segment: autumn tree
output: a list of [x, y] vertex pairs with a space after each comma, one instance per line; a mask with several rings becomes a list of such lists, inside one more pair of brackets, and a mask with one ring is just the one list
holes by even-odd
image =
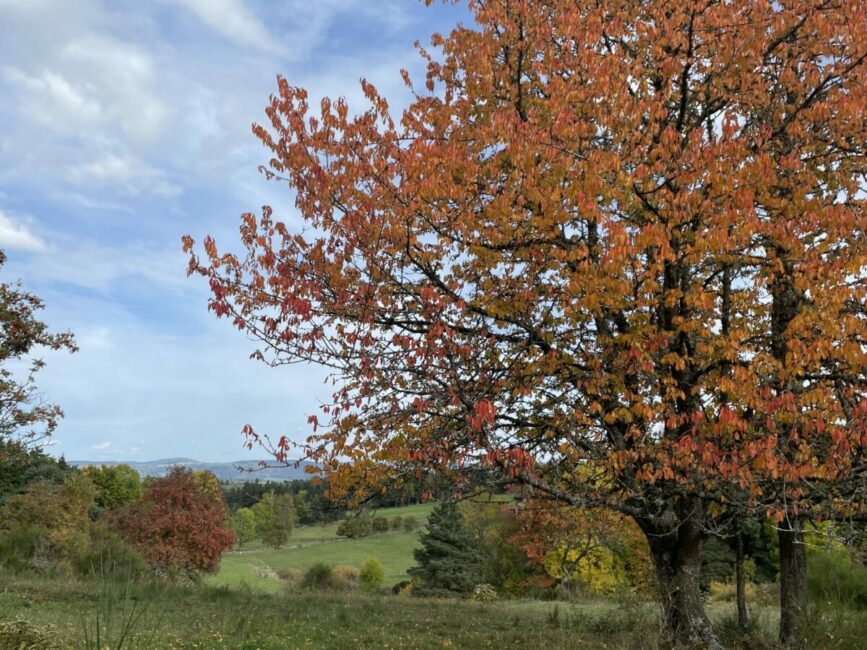
[[[44, 306], [43, 301], [36, 296], [23, 290], [20, 283], [1, 282], [0, 287], [0, 441], [7, 443], [11, 441], [26, 446], [39, 443], [52, 434], [63, 414], [59, 406], [46, 402], [39, 393], [36, 383], [36, 375], [44, 366], [44, 361], [32, 355], [37, 349], [62, 350], [73, 352], [77, 350], [73, 337], [70, 333], [51, 333], [46, 324], [37, 318], [37, 314]], [[0, 250], [0, 269], [6, 261], [5, 253]]]
[[227, 524], [228, 511], [220, 489], [215, 491], [202, 488], [213, 483], [182, 467], [173, 467], [166, 476], [154, 479], [147, 488], [139, 501], [121, 512], [118, 521], [125, 538], [148, 562], [157, 572], [174, 577], [178, 575], [193, 577], [203, 571], [214, 571], [218, 567], [222, 552], [235, 544], [234, 534]]
[[578, 584], [588, 591], [609, 594], [629, 588], [639, 593], [651, 593], [654, 584], [653, 571], [646, 540], [634, 522], [625, 516], [609, 509], [576, 507], [553, 500], [536, 497], [528, 500], [516, 511], [518, 526], [510, 541], [523, 549], [533, 564], [544, 569], [549, 576], [557, 580], [561, 589], [568, 591]]
[[[782, 640], [794, 644], [804, 604], [801, 518], [860, 508], [865, 444], [865, 211], [865, 8], [863, 2], [792, 1], [470, 0], [474, 24], [434, 38], [423, 89], [403, 74], [415, 97], [398, 118], [372, 84], [361, 82], [370, 108], [352, 113], [344, 100], [324, 100], [313, 116], [306, 91], [280, 78], [263, 125], [253, 130], [272, 153], [265, 175], [289, 184], [307, 228], [299, 233], [273, 218], [271, 207], [242, 217], [243, 256], [223, 252], [207, 237], [201, 259], [187, 236], [191, 272], [207, 276], [212, 292], [209, 308], [262, 342], [256, 356], [269, 363], [316, 362], [333, 369], [337, 390], [313, 425], [307, 453], [327, 468], [332, 489], [436, 471], [460, 482], [462, 469], [481, 465], [572, 505], [613, 508], [633, 518], [646, 537], [658, 578], [670, 642], [692, 647], [718, 645], [700, 600], [700, 554], [708, 507], [766, 511], [781, 522]], [[249, 443], [262, 442], [283, 462], [291, 445], [285, 437], [270, 439], [247, 427]]]

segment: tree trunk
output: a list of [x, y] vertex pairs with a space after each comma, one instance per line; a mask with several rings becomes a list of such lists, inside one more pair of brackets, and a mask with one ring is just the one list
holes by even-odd
[[746, 605], [744, 563], [744, 552], [743, 537], [740, 531], [738, 532], [736, 542], [736, 576], [738, 623], [741, 630], [745, 632], [749, 626], [748, 612]]
[[779, 636], [780, 642], [784, 647], [793, 648], [803, 647], [804, 642], [801, 625], [807, 612], [806, 553], [803, 538], [802, 523], [798, 518], [782, 521], [778, 530], [780, 565], [780, 587], [781, 591], [780, 610], [780, 627]]
[[676, 525], [665, 530], [660, 530], [658, 525], [639, 522], [647, 538], [658, 578], [663, 610], [666, 635], [665, 644], [678, 647], [716, 649], [720, 648], [704, 610], [699, 583], [700, 563], [702, 511], [700, 501], [691, 499], [685, 508], [681, 509], [682, 516]]

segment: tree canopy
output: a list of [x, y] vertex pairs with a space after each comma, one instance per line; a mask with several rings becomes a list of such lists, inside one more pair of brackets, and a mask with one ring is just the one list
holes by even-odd
[[[19, 283], [1, 282], [0, 287], [0, 441], [28, 445], [41, 442], [52, 434], [63, 414], [59, 406], [46, 402], [40, 394], [36, 385], [36, 375], [44, 366], [44, 362], [31, 354], [40, 348], [75, 352], [77, 348], [71, 333], [51, 333], [45, 323], [37, 318], [37, 314], [44, 306], [42, 300], [33, 294], [24, 291]], [[6, 261], [6, 255], [0, 250], [0, 268]]]
[[[370, 108], [354, 114], [343, 99], [325, 99], [312, 111], [306, 91], [280, 77], [263, 125], [252, 130], [273, 154], [264, 173], [289, 185], [307, 229], [298, 233], [273, 218], [271, 208], [242, 217], [243, 256], [221, 251], [209, 236], [199, 257], [189, 236], [190, 270], [210, 279], [210, 308], [262, 342], [256, 356], [274, 365], [308, 360], [333, 368], [337, 389], [320, 416], [313, 416], [309, 453], [328, 467], [333, 487], [433, 470], [459, 478], [461, 468], [481, 464], [556, 498], [578, 505], [612, 507], [633, 518], [646, 535], [661, 582], [668, 629], [684, 646], [716, 645], [699, 598], [698, 559], [707, 508], [741, 508], [771, 513], [798, 535], [800, 518], [862, 509], [867, 412], [865, 178], [867, 15], [861, 2], [743, 0], [692, 2], [612, 0], [469, 1], [475, 23], [434, 38], [423, 89], [403, 74], [415, 97], [399, 117], [371, 84], [361, 81]], [[249, 426], [245, 433], [286, 460], [287, 438], [267, 439]]]

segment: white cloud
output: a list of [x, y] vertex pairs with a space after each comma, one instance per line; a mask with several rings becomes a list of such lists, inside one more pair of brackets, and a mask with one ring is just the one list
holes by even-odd
[[181, 249], [179, 238], [169, 246], [162, 248], [154, 248], [132, 243], [124, 246], [113, 246], [97, 242], [55, 235], [52, 240], [55, 245], [50, 255], [38, 256], [18, 263], [20, 275], [31, 281], [43, 283], [61, 283], [104, 293], [108, 293], [115, 289], [130, 291], [130, 284], [136, 282], [150, 286], [154, 291], [180, 293], [191, 291], [194, 285], [185, 275], [187, 260]]
[[105, 451], [109, 450], [112, 446], [112, 442], [110, 441], [100, 443], [91, 445], [91, 449], [98, 451]]
[[120, 154], [109, 152], [94, 160], [69, 167], [65, 175], [67, 179], [77, 186], [88, 185], [99, 187], [110, 187], [117, 193], [134, 196], [146, 191], [165, 197], [175, 197], [183, 191], [180, 186], [169, 181], [165, 172], [127, 154]]
[[247, 8], [242, 0], [174, 0], [174, 2], [190, 9], [203, 23], [223, 36], [238, 44], [276, 53], [283, 53], [286, 49], [278, 43], [270, 33], [265, 25]]
[[18, 222], [0, 210], [0, 248], [5, 249], [15, 249], [36, 252], [42, 252], [48, 249], [44, 241], [30, 231], [26, 224]]

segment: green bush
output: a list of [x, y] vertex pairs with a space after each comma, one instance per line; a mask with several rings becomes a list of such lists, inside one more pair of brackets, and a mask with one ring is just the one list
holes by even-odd
[[389, 524], [388, 520], [380, 517], [372, 519], [372, 528], [373, 532], [381, 533], [389, 531]]
[[35, 525], [25, 524], [16, 526], [0, 533], [0, 566], [10, 571], [20, 571], [30, 568], [31, 559], [35, 557], [43, 535], [43, 530]]
[[391, 518], [390, 522], [392, 530], [400, 530], [403, 526], [403, 517], [398, 515]]
[[371, 555], [363, 562], [360, 573], [360, 580], [365, 590], [372, 592], [379, 590], [382, 586], [384, 582], [384, 567], [376, 556]]
[[824, 606], [833, 605], [856, 609], [867, 609], [867, 567], [853, 562], [846, 550], [823, 550], [810, 553], [807, 564], [808, 572], [807, 576], [810, 595], [813, 601]]
[[336, 533], [339, 536], [343, 536], [349, 538], [367, 537], [374, 530], [373, 521], [366, 511], [362, 511], [354, 516], [339, 522]]
[[302, 580], [302, 587], [314, 590], [335, 590], [338, 586], [337, 581], [334, 576], [332, 567], [328, 564], [319, 562], [307, 569]]
[[104, 525], [97, 524], [91, 529], [89, 548], [76, 560], [75, 568], [78, 573], [85, 576], [95, 576], [111, 579], [133, 579], [143, 576], [148, 570], [148, 565], [142, 556], [122, 539], [119, 534]]
[[415, 530], [418, 526], [418, 522], [414, 516], [408, 515], [403, 518], [403, 527], [405, 531], [409, 532]]

